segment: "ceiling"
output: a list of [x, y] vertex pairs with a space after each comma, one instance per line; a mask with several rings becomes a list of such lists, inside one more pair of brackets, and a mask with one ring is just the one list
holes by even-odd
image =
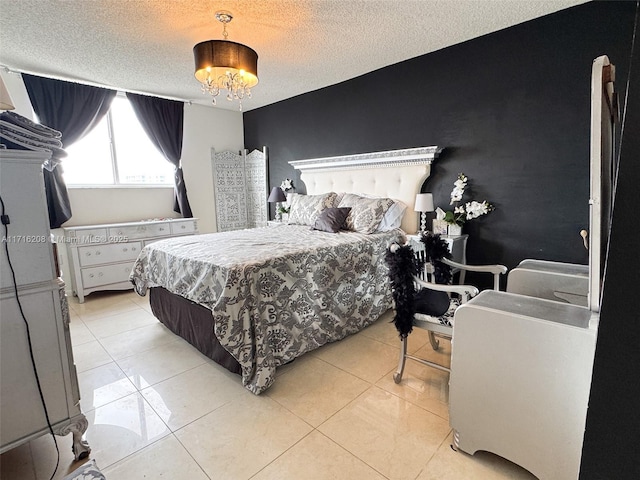
[[[252, 98], [243, 100], [243, 110], [247, 111], [358, 76], [376, 69], [427, 53], [581, 3], [586, 0], [224, 0], [0, 0], [0, 64], [10, 69], [119, 89], [211, 105], [211, 98], [202, 94], [194, 75], [192, 48], [196, 43], [211, 39], [222, 39], [222, 25], [213, 17], [217, 10], [229, 10], [235, 17], [228, 27], [229, 40], [245, 44], [257, 51], [259, 84], [254, 89]], [[228, 102], [222, 94], [217, 101], [218, 108], [238, 109], [237, 103]]]

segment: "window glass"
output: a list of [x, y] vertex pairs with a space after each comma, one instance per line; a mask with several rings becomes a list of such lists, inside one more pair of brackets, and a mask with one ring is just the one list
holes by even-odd
[[113, 124], [115, 144], [115, 151], [120, 184], [173, 184], [174, 167], [160, 152], [152, 143], [138, 120], [130, 103], [126, 98], [117, 96], [114, 100], [110, 109]]
[[65, 149], [68, 155], [62, 161], [65, 183], [69, 185], [88, 185], [113, 184], [114, 180], [107, 116], [84, 137]]
[[[109, 112], [95, 128], [84, 137], [65, 149], [68, 155], [63, 161], [64, 178], [67, 185], [108, 185], [112, 184], [135, 185], [173, 185], [174, 168], [151, 142], [138, 120], [128, 99], [122, 95], [118, 95], [114, 98]], [[115, 148], [111, 149], [112, 142]]]

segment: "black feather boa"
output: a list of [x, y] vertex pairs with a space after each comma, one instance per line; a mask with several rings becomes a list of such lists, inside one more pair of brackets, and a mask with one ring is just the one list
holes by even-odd
[[405, 338], [412, 330], [415, 310], [414, 306], [415, 288], [413, 277], [418, 273], [419, 265], [413, 250], [407, 245], [401, 246], [394, 244], [388, 248], [384, 258], [389, 270], [389, 277], [394, 301], [396, 314], [393, 321], [399, 333], [401, 338]]
[[[389, 276], [396, 313], [393, 322], [401, 338], [405, 338], [412, 332], [415, 309], [415, 296], [416, 292], [414, 278], [424, 266], [416, 257], [415, 253], [409, 245], [403, 245], [393, 244], [388, 248], [384, 258], [385, 262], [389, 269]], [[421, 234], [421, 241], [425, 244], [426, 260], [433, 264], [436, 283], [449, 284], [452, 278], [451, 267], [441, 262], [441, 258], [452, 258], [447, 245], [438, 235], [428, 232]]]
[[450, 284], [452, 279], [451, 266], [444, 264], [441, 260], [444, 258], [451, 259], [451, 254], [449, 251], [447, 243], [441, 238], [439, 234], [433, 234], [430, 232], [422, 232], [421, 236], [421, 240], [425, 246], [426, 256], [426, 261], [432, 263], [434, 270], [435, 283], [442, 284]]

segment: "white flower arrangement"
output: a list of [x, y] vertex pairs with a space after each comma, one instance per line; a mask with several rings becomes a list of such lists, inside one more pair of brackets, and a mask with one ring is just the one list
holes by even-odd
[[284, 192], [287, 192], [288, 190], [292, 190], [293, 188], [292, 180], [287, 178], [288, 179], [284, 179], [281, 184], [280, 187]]
[[475, 201], [467, 202], [459, 206], [457, 202], [461, 202], [469, 179], [461, 172], [454, 183], [454, 187], [450, 196], [450, 205], [454, 206], [453, 211], [446, 211], [444, 219], [447, 223], [461, 226], [465, 221], [475, 219], [492, 211], [495, 207], [486, 201], [479, 202]]

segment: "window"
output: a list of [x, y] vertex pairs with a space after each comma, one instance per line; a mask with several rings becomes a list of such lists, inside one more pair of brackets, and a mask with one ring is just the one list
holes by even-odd
[[126, 96], [118, 94], [114, 99], [109, 112], [95, 128], [84, 137], [65, 149], [68, 155], [63, 161], [64, 177], [66, 185], [174, 185], [174, 167], [158, 150], [151, 142], [138, 120]]

